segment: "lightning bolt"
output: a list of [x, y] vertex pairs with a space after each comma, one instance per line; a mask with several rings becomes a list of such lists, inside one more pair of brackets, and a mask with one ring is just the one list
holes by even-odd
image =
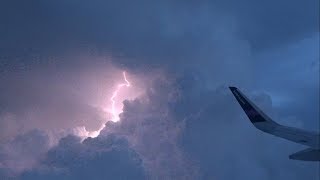
[[116, 105], [116, 100], [115, 100], [120, 90], [124, 87], [130, 87], [131, 85], [129, 81], [128, 81], [126, 77], [126, 73], [127, 72], [123, 71], [123, 76], [125, 83], [119, 84], [118, 84], [116, 89], [113, 93], [110, 99], [111, 103], [112, 101], [111, 107], [112, 121], [115, 122], [119, 121], [119, 117], [117, 112], [116, 110], [115, 103]]
[[[121, 110], [119, 111], [116, 110], [116, 99], [118, 95], [118, 94], [123, 87], [130, 87], [131, 85], [129, 81], [127, 80], [126, 73], [127, 72], [123, 71], [123, 77], [125, 82], [126, 83], [118, 84], [116, 89], [112, 94], [111, 99], [110, 97], [111, 105], [111, 109], [106, 109], [107, 112], [111, 113], [112, 117], [111, 120], [114, 122], [116, 122], [120, 120], [119, 115], [120, 112], [121, 114]], [[95, 131], [91, 131], [91, 132], [86, 130], [85, 127], [80, 127], [76, 128], [79, 130], [79, 135], [82, 137], [89, 137], [94, 138], [98, 136], [99, 136], [100, 132], [105, 128], [105, 124], [103, 124], [99, 129]]]

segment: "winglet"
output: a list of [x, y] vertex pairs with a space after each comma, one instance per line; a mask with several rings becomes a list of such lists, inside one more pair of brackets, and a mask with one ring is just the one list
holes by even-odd
[[231, 86], [228, 88], [232, 91], [237, 90], [237, 88], [232, 86]]
[[268, 117], [264, 117], [267, 116], [257, 107], [244, 95], [235, 87], [229, 87], [229, 88], [246, 114], [252, 123], [265, 122], [267, 121]]
[[281, 125], [275, 122], [262, 111], [249, 99], [239, 90], [235, 87], [229, 87], [231, 91], [242, 108], [250, 120], [253, 125], [258, 129], [267, 133], [301, 144], [311, 147], [311, 149], [307, 149], [306, 151], [302, 151], [294, 154], [290, 156], [291, 159], [308, 160], [319, 160], [320, 156], [319, 143], [320, 135], [316, 133], [303, 130], [291, 127]]

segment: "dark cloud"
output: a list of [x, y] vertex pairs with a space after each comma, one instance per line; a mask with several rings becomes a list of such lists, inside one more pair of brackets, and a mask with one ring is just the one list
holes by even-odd
[[145, 175], [139, 156], [130, 148], [126, 140], [120, 137], [110, 135], [106, 137], [90, 138], [85, 140], [81, 143], [80, 138], [73, 136], [68, 136], [61, 139], [58, 145], [49, 151], [46, 158], [40, 167], [24, 173], [19, 177], [22, 179], [55, 179], [59, 178], [64, 179], [143, 179]]
[[[316, 34], [311, 37], [303, 39], [296, 43], [293, 43], [287, 46], [279, 47], [257, 55], [254, 59], [260, 60], [259, 65], [255, 70], [256, 73], [254, 89], [258, 89], [262, 91], [266, 92], [272, 96], [274, 100], [273, 103], [278, 112], [286, 116], [291, 116], [302, 121], [305, 128], [310, 129], [319, 130], [319, 52], [319, 34]], [[272, 64], [271, 60], [277, 62]]]
[[[315, 0], [301, 1], [254, 1], [250, 0], [242, 1], [190, 1], [184, 2], [174, 1], [137, 1], [133, 2], [124, 0], [120, 1], [45, 1], [33, 0], [28, 2], [12, 1], [2, 1], [1, 10], [2, 14], [1, 23], [3, 27], [1, 33], [7, 43], [9, 42], [13, 45], [28, 43], [32, 45], [47, 44], [51, 42], [64, 42], [66, 37], [68, 41], [98, 44], [112, 46], [116, 49], [132, 49], [132, 53], [151, 44], [158, 46], [162, 44], [163, 48], [171, 43], [175, 42], [181, 45], [184, 41], [185, 47], [191, 46], [196, 48], [194, 42], [211, 41], [203, 39], [210, 37], [215, 29], [222, 29], [214, 23], [219, 19], [235, 21], [240, 36], [258, 47], [284, 42], [312, 32], [318, 31], [318, 8], [319, 2]], [[227, 16], [232, 19], [223, 18]]]
[[[288, 155], [303, 148], [265, 134], [256, 130], [243, 114], [232, 96], [226, 92], [228, 88], [224, 87], [207, 93], [201, 93], [205, 95], [196, 98], [211, 99], [210, 103], [206, 103], [204, 99], [201, 103], [205, 104], [202, 108], [197, 104], [200, 113], [190, 116], [186, 122], [186, 128], [184, 132], [183, 145], [186, 151], [190, 153], [192, 157], [198, 160], [201, 171], [201, 179], [210, 179], [214, 178], [221, 179], [281, 179], [285, 178], [296, 179], [307, 177], [311, 179], [317, 179], [317, 165], [297, 163], [288, 159]], [[253, 99], [262, 106], [264, 110], [275, 117], [270, 96], [262, 94]], [[186, 108], [189, 106], [195, 107], [193, 103], [189, 104], [183, 104], [181, 108]], [[224, 109], [226, 107], [233, 109], [233, 111]], [[188, 102], [195, 102], [191, 100]]]
[[[303, 148], [303, 147], [263, 133], [254, 128], [247, 119], [233, 97], [228, 91], [227, 87], [222, 87], [212, 90], [208, 90], [197, 84], [196, 77], [188, 75], [178, 79], [173, 84], [159, 80], [149, 92], [146, 97], [132, 101], [126, 101], [120, 123], [107, 125], [102, 134], [106, 134], [116, 132], [126, 136], [140, 155], [148, 171], [153, 179], [210, 179], [214, 178], [223, 179], [281, 179], [285, 178], [298, 179], [304, 178], [317, 179], [318, 175], [316, 164], [292, 161], [287, 157], [291, 154]], [[265, 111], [273, 117], [279, 117], [273, 106], [272, 99], [269, 95], [260, 93], [256, 95], [247, 92]], [[291, 120], [286, 117], [282, 122]]]
[[225, 78], [223, 83], [228, 82], [234, 83], [231, 76], [238, 76], [237, 81], [242, 83], [251, 78], [254, 60], [251, 55], [255, 53], [256, 48], [277, 46], [295, 41], [318, 31], [318, 11], [317, 7], [318, 1], [312, 0], [306, 2], [290, 1], [226, 1], [200, 2], [190, 1], [186, 2], [158, 1], [132, 1], [56, 1], [52, 2], [34, 1], [23, 3], [16, 1], [3, 1], [1, 22], [5, 28], [2, 30], [1, 67], [7, 71], [17, 71], [35, 66], [52, 64], [59, 68], [67, 66], [79, 66], [79, 58], [61, 58], [60, 55], [85, 51], [90, 53], [117, 57], [114, 63], [122, 67], [133, 69], [137, 68], [144, 71], [151, 67], [164, 68], [178, 72], [183, 71], [187, 68], [197, 69], [209, 76], [221, 76]]
[[223, 11], [229, 12], [236, 16], [237, 24], [241, 27], [239, 32], [241, 37], [249, 41], [253, 48], [267, 48], [280, 46], [284, 43], [290, 42], [290, 43], [298, 41], [301, 37], [310, 36], [315, 32], [319, 32], [319, 0], [314, 0], [300, 1], [296, 0], [292, 1], [288, 0], [275, 1], [277, 0], [265, 1], [261, 0], [257, 1], [251, 0], [239, 1], [230, 0], [226, 1], [218, 1], [219, 7], [223, 9]]

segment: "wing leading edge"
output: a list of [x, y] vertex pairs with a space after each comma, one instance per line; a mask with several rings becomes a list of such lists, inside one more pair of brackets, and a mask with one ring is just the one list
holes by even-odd
[[[235, 87], [229, 87], [231, 91], [242, 108], [250, 120], [253, 125], [260, 130], [267, 133], [301, 144], [311, 147], [303, 151], [298, 152], [290, 156], [291, 159], [308, 160], [310, 159], [309, 155], [312, 154], [313, 160], [320, 161], [320, 135], [314, 132], [311, 132], [296, 128], [281, 125], [275, 122], [261, 110], [249, 99], [239, 90]], [[308, 157], [306, 158], [303, 157]]]

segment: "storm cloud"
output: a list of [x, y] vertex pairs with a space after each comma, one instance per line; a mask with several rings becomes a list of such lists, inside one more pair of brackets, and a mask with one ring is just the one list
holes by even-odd
[[[250, 1], [156, 1], [100, 0], [86, 1], [46, 1], [34, 0], [23, 2], [12, 0], [0, 2], [0, 172], [0, 178], [14, 177], [20, 179], [102, 179], [106, 178], [117, 179], [319, 179], [319, 164], [308, 163], [289, 160], [287, 156], [305, 147], [261, 133], [255, 129], [246, 118], [229, 91], [228, 86], [238, 86], [279, 123], [319, 131], [319, 0], [297, 1]], [[104, 111], [114, 87], [120, 81], [122, 71], [127, 71], [133, 86], [131, 96], [123, 99], [123, 112], [118, 123], [107, 122], [111, 115]], [[89, 131], [96, 131], [105, 123], [105, 127], [97, 138], [77, 138], [79, 127]]]

